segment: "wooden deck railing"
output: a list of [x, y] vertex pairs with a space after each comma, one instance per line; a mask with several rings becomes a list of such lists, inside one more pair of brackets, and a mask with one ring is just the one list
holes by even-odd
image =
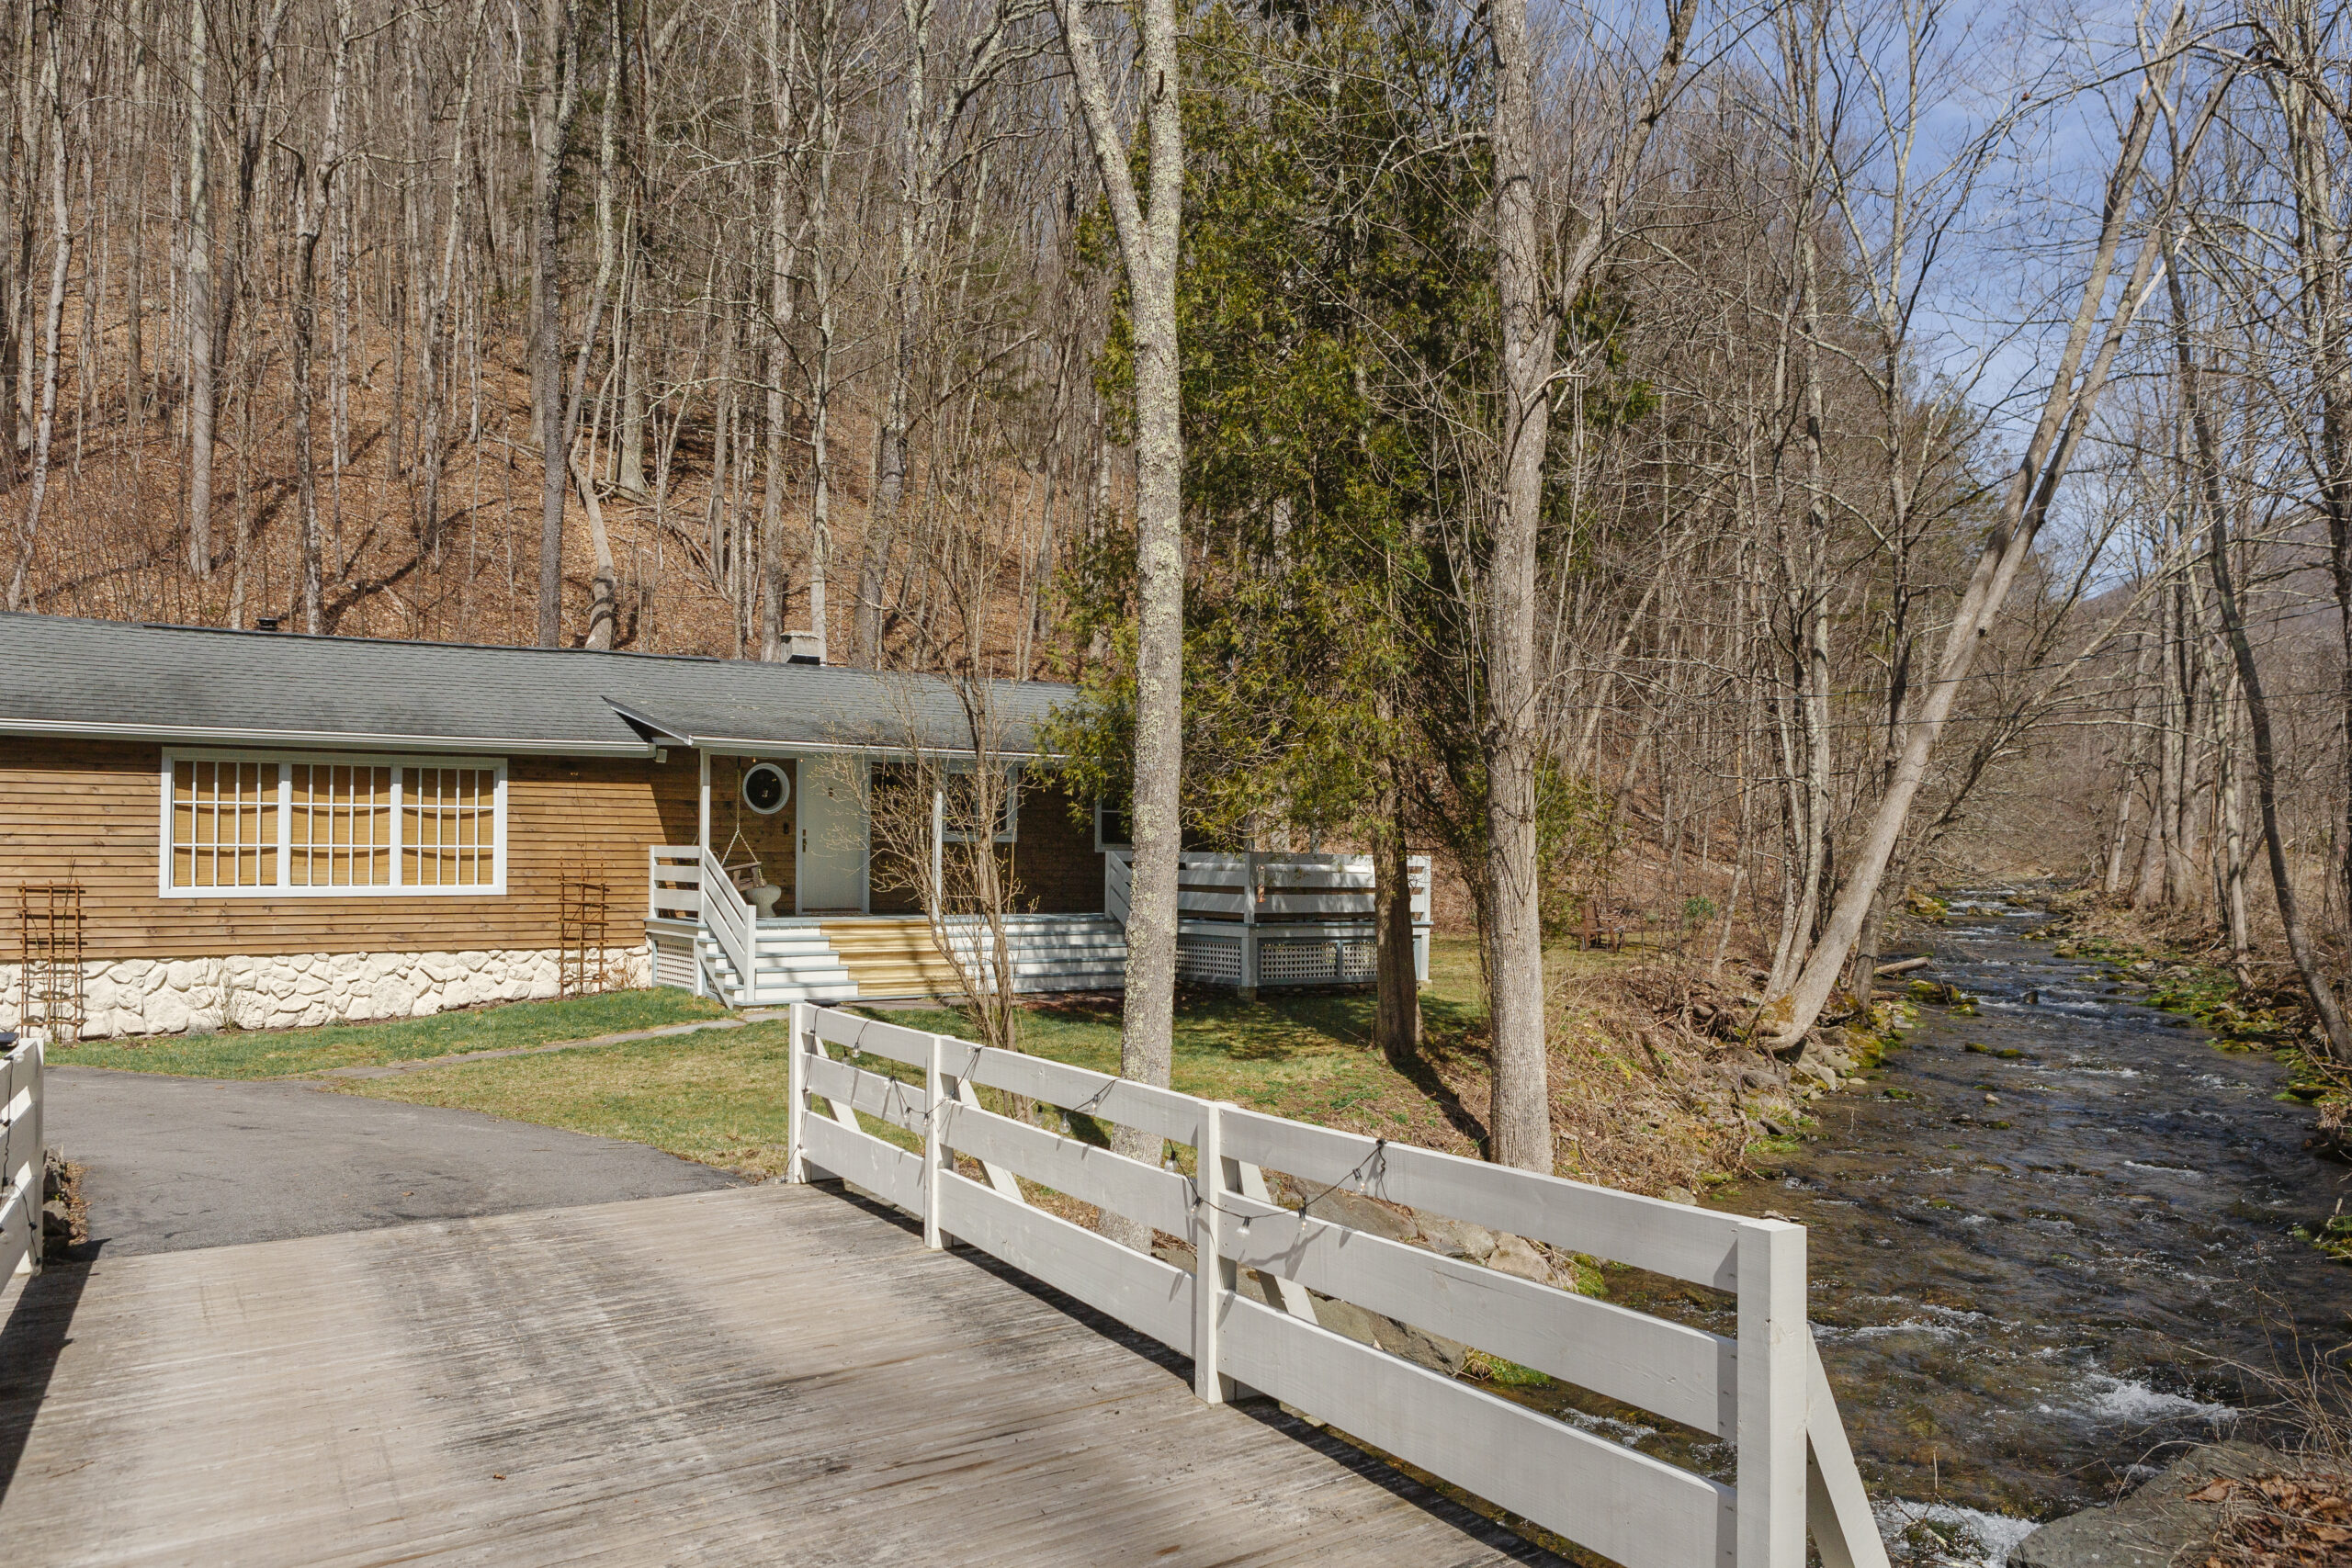
[[[1264, 852], [1252, 854], [1186, 852], [1179, 857], [1179, 908], [1180, 918], [1239, 919], [1247, 922], [1290, 919], [1372, 919], [1374, 916], [1375, 873], [1371, 856]], [[1125, 922], [1131, 897], [1132, 851], [1105, 851], [1106, 910]], [[1414, 922], [1426, 925], [1430, 919], [1430, 859], [1417, 854], [1407, 861]]]
[[[930, 1247], [954, 1236], [1193, 1358], [1195, 1393], [1218, 1403], [1239, 1384], [1278, 1399], [1630, 1568], [1804, 1568], [1808, 1530], [1826, 1568], [1885, 1568], [1887, 1560], [1805, 1322], [1805, 1231], [1792, 1224], [1714, 1213], [1295, 1122], [1022, 1055], [801, 1004], [793, 1012], [787, 1179], [830, 1172], [921, 1217]], [[1260, 1173], [1283, 1171], [1307, 1190], [1341, 1189], [1686, 1280], [1736, 1296], [1738, 1334], [1731, 1339], [1277, 1206]], [[1446, 1336], [1736, 1445], [1736, 1484], [1713, 1480], [1317, 1325], [1310, 1291]], [[981, 1108], [976, 1089], [991, 1088], [1189, 1146], [1196, 1175], [1134, 1160]], [[1025, 1201], [1022, 1178], [1185, 1239], [1204, 1264], [1188, 1269], [1126, 1247]], [[1242, 1268], [1272, 1280], [1285, 1306], [1268, 1307], [1238, 1289]], [[867, 1054], [917, 1069], [920, 1083], [862, 1067], [835, 1050]], [[911, 1134], [911, 1150], [870, 1130], [862, 1116]], [[978, 1161], [982, 1180], [958, 1171], [957, 1156]]]
[[701, 906], [706, 928], [712, 933], [733, 964], [738, 984], [748, 997], [755, 987], [756, 915], [752, 906], [742, 897], [718, 861], [705, 849], [700, 853]]
[[654, 845], [649, 847], [649, 919], [697, 923], [701, 917], [702, 851], [698, 845]]
[[41, 1262], [43, 1191], [46, 1162], [42, 1128], [45, 1051], [41, 1043], [27, 1041], [0, 1055], [0, 1282], [19, 1272], [39, 1273]]

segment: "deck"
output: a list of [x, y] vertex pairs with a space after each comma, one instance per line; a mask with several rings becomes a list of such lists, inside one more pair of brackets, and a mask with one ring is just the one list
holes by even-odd
[[831, 1188], [765, 1186], [62, 1266], [0, 1292], [0, 1310], [25, 1291], [0, 1339], [0, 1530], [11, 1566], [55, 1563], [1213, 1563], [1343, 1562], [1361, 1568], [1552, 1562], [1303, 1423], [1194, 1399], [1182, 1359], [968, 1251], [928, 1252], [907, 1222]]

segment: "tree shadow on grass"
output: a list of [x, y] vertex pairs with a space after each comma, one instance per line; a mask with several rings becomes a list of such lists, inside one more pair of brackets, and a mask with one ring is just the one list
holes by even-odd
[[1386, 1057], [1388, 1064], [1436, 1107], [1456, 1132], [1471, 1143], [1483, 1159], [1488, 1156], [1488, 1132], [1486, 1120], [1464, 1104], [1452, 1086], [1438, 1070], [1435, 1056], [1440, 1052], [1465, 1053], [1477, 1048], [1467, 1046], [1458, 1032], [1443, 1046], [1433, 1042], [1425, 1018], [1422, 1051], [1403, 1059], [1393, 1054]]

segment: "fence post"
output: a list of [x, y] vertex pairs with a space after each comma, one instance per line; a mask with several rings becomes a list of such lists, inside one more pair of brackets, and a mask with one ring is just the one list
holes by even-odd
[[785, 1179], [792, 1184], [807, 1181], [803, 1136], [807, 1096], [804, 1060], [806, 1036], [811, 1023], [811, 1004], [797, 1000], [790, 1005], [788, 1047], [787, 1157]]
[[1195, 1395], [1207, 1404], [1226, 1403], [1228, 1385], [1219, 1371], [1218, 1319], [1224, 1295], [1234, 1271], [1223, 1258], [1220, 1248], [1222, 1207], [1218, 1201], [1224, 1189], [1219, 1101], [1204, 1102], [1199, 1143], [1196, 1146], [1196, 1173], [1191, 1241], [1195, 1251], [1193, 1378]]
[[1803, 1226], [1774, 1221], [1756, 1221], [1741, 1226], [1737, 1252], [1737, 1358], [1736, 1568], [1805, 1568], [1807, 1498], [1807, 1411], [1806, 1234]]
[[934, 1033], [931, 1036], [926, 1073], [926, 1108], [923, 1142], [924, 1211], [923, 1217], [923, 1238], [926, 1248], [940, 1251], [944, 1247], [939, 1222], [944, 1122], [946, 1108], [943, 1092], [942, 1037]]
[[1255, 1001], [1260, 987], [1260, 954], [1257, 926], [1257, 908], [1259, 897], [1259, 856], [1253, 849], [1243, 855], [1244, 881], [1242, 891], [1242, 929], [1238, 993], [1241, 1000]]

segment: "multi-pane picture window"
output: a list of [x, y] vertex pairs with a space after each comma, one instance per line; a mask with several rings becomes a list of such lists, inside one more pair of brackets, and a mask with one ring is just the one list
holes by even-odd
[[163, 892], [186, 896], [299, 896], [503, 891], [503, 764], [479, 760], [166, 753]]
[[497, 773], [493, 769], [448, 767], [402, 769], [402, 882], [408, 886], [479, 887], [490, 885], [496, 876]]
[[392, 885], [392, 769], [385, 766], [296, 762], [290, 765], [289, 885], [311, 887], [387, 886]]
[[184, 890], [273, 886], [279, 881], [277, 808], [279, 770], [275, 765], [238, 761], [184, 759], [173, 762], [169, 864], [171, 886]]

